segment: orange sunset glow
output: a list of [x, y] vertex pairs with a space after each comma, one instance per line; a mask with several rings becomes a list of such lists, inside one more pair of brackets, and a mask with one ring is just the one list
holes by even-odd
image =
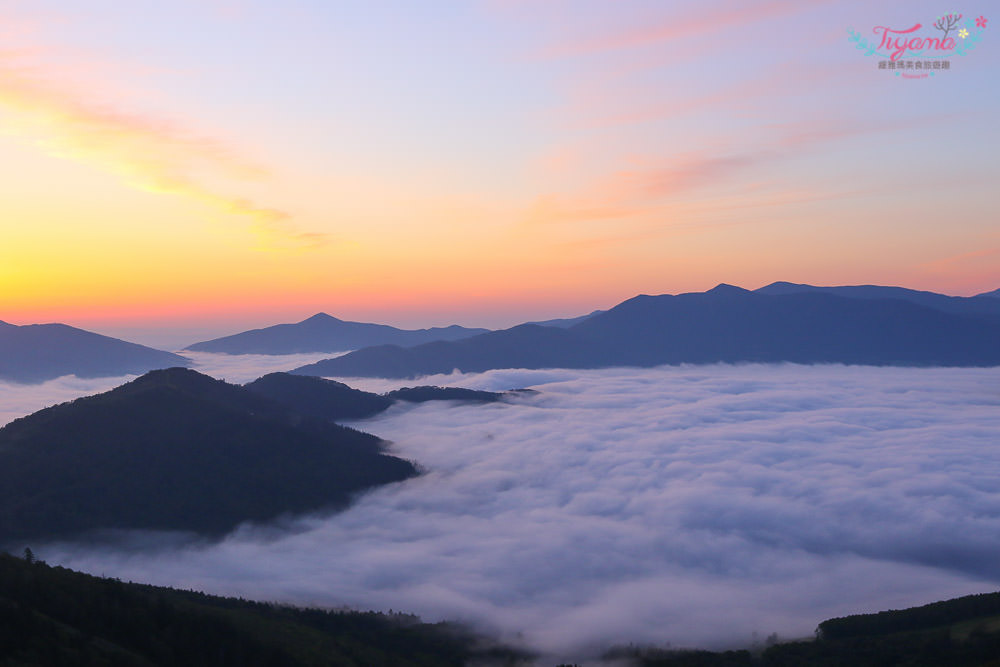
[[[300, 319], [316, 311], [416, 327], [447, 322], [502, 327], [534, 317], [573, 315], [608, 306], [635, 294], [701, 290], [723, 281], [753, 288], [779, 279], [824, 284], [881, 283], [967, 295], [997, 287], [1000, 250], [992, 192], [995, 175], [995, 53], [979, 53], [962, 71], [923, 86], [881, 81], [858, 63], [842, 36], [843, 26], [868, 11], [859, 3], [799, 2], [735, 3], [723, 14], [637, 7], [613, 16], [597, 5], [568, 23], [557, 7], [535, 12], [532, 3], [485, 2], [445, 21], [437, 10], [407, 12], [410, 29], [382, 26], [380, 35], [359, 10], [334, 17], [318, 6], [280, 17], [276, 8], [197, 8], [202, 29], [186, 35], [165, 32], [195, 6], [108, 17], [72, 5], [11, 4], [0, 18], [0, 173], [3, 183], [0, 310], [9, 322], [62, 321], [108, 331], [122, 324], [190, 327], [201, 321], [214, 331]], [[295, 39], [268, 32], [270, 20], [295, 29]], [[765, 50], [755, 37], [764, 27], [778, 38]]]

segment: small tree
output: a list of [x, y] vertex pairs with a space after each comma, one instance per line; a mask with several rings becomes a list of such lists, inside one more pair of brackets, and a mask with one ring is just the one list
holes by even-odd
[[938, 29], [944, 32], [942, 41], [947, 38], [948, 32], [957, 26], [962, 16], [961, 14], [948, 14], [938, 18], [934, 25]]
[[30, 564], [36, 563], [36, 558], [33, 552], [30, 547], [25, 547], [23, 554], [24, 560]]

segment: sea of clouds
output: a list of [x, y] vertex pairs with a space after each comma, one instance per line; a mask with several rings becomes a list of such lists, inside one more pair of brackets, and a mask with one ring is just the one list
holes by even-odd
[[[1000, 587], [1000, 369], [932, 369], [781, 365], [715, 365], [639, 369], [504, 371], [423, 378], [418, 383], [500, 390], [528, 386], [541, 392], [483, 406], [439, 402], [402, 406], [353, 425], [392, 441], [392, 452], [420, 463], [425, 475], [369, 493], [344, 513], [301, 519], [284, 533], [245, 526], [221, 542], [140, 548], [116, 546], [32, 545], [44, 560], [125, 579], [298, 604], [404, 610], [428, 618], [461, 620], [563, 657], [627, 642], [717, 647], [750, 644], [753, 635], [810, 636], [819, 620], [843, 614], [902, 607]], [[56, 403], [76, 391], [109, 387], [68, 378], [32, 387], [3, 386], [0, 417], [34, 409], [48, 390]], [[240, 381], [314, 360], [240, 358], [207, 355], [195, 366]], [[380, 392], [413, 382], [343, 379], [356, 386]]]

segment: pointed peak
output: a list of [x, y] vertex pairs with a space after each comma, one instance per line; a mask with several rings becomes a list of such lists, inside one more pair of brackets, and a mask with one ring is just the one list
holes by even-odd
[[320, 312], [300, 322], [300, 324], [313, 323], [340, 322], [341, 320], [325, 313]]

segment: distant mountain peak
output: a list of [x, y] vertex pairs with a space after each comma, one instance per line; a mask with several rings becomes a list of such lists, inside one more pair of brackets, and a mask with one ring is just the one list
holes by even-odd
[[326, 313], [320, 312], [300, 322], [300, 324], [313, 323], [319, 323], [339, 322], [343, 321]]
[[281, 324], [222, 337], [188, 346], [187, 350], [231, 354], [287, 354], [311, 352], [340, 352], [380, 344], [415, 345], [436, 340], [454, 340], [484, 333], [487, 329], [471, 329], [455, 325], [447, 327], [417, 330], [405, 330], [382, 324], [345, 321], [321, 312], [297, 323]]
[[320, 376], [413, 378], [458, 371], [473, 372], [507, 368], [599, 368], [617, 366], [651, 367], [664, 364], [737, 363], [830, 363], [913, 366], [1000, 366], [1000, 299], [953, 297], [895, 287], [869, 286], [818, 287], [777, 283], [756, 293], [723, 282], [711, 290], [678, 295], [636, 296], [567, 329], [527, 324], [454, 342], [439, 342], [411, 347], [370, 347], [295, 369], [291, 373]]
[[974, 295], [978, 297], [1000, 298], [1000, 289], [990, 291]]
[[105, 377], [144, 373], [150, 369], [187, 365], [189, 360], [181, 356], [62, 324], [31, 324], [19, 326], [0, 322], [0, 379], [22, 383], [38, 383], [65, 375], [75, 375], [79, 377]]
[[749, 290], [736, 286], [725, 283], [720, 283], [715, 287], [707, 291], [706, 294], [745, 294], [749, 293]]

